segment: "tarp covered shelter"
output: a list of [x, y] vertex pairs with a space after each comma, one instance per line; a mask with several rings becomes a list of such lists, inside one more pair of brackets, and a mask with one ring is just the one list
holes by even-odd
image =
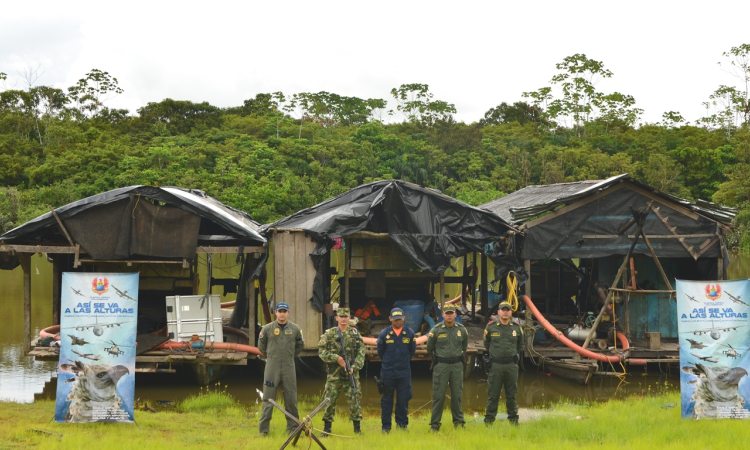
[[[658, 191], [624, 174], [601, 181], [587, 181], [528, 187], [480, 206], [519, 226], [525, 235], [521, 258], [526, 259], [583, 258], [598, 258], [613, 255], [626, 255], [636, 228], [634, 227], [619, 235], [618, 230], [632, 218], [631, 208], [640, 210], [653, 201], [653, 212], [647, 216], [644, 229], [659, 257], [722, 258], [725, 254], [723, 233], [731, 230], [730, 224], [737, 211], [701, 200], [694, 202]], [[646, 245], [640, 243], [633, 253], [650, 254]]]

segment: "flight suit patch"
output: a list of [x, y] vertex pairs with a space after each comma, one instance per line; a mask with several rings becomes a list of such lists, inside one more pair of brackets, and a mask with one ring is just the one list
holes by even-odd
[[275, 328], [274, 331], [274, 335], [277, 336], [280, 334], [280, 330], [279, 328]]
[[292, 330], [285, 330], [284, 334], [287, 335], [291, 335], [293, 334]]

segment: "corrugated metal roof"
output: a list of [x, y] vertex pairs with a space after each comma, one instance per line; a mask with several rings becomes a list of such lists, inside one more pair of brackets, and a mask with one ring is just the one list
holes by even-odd
[[528, 186], [516, 192], [479, 206], [493, 212], [512, 224], [517, 225], [527, 221], [545, 212], [553, 210], [560, 206], [571, 204], [580, 199], [593, 195], [618, 183], [627, 181], [662, 198], [675, 203], [722, 224], [730, 226], [733, 219], [737, 214], [737, 210], [704, 200], [692, 201], [659, 191], [634, 179], [627, 174], [621, 174], [605, 180], [594, 180], [546, 185]]

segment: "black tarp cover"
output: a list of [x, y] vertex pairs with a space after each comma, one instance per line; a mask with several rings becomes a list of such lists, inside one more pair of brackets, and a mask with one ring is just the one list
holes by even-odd
[[[89, 209], [118, 202], [124, 203], [139, 195], [205, 218], [233, 234], [240, 240], [248, 240], [258, 245], [263, 245], [266, 241], [258, 232], [259, 226], [248, 214], [230, 207], [198, 190], [189, 190], [177, 187], [130, 186], [109, 191], [79, 200], [55, 209], [57, 214], [63, 222]], [[17, 244], [28, 245], [48, 239], [51, 234], [55, 233], [59, 234], [57, 222], [51, 213], [46, 213], [0, 236], [0, 244]], [[122, 216], [112, 219], [113, 223], [119, 223]]]
[[475, 251], [483, 252], [485, 245], [496, 240], [512, 228], [495, 214], [476, 208], [434, 191], [401, 181], [388, 180], [365, 184], [324, 202], [263, 227], [264, 235], [271, 228], [298, 229], [306, 231], [317, 242], [343, 237], [364, 230], [388, 234], [418, 268], [433, 273], [442, 273], [449, 267], [450, 259]]
[[[612, 255], [625, 255], [629, 248], [637, 227], [633, 226], [620, 236], [614, 237], [622, 226], [632, 218], [631, 208], [644, 208], [652, 199], [627, 188], [622, 188], [547, 221], [530, 227], [526, 231], [522, 259], [602, 258]], [[652, 212], [647, 216], [644, 226], [646, 236], [703, 235], [699, 237], [685, 238], [684, 242], [691, 251], [681, 244], [680, 239], [672, 237], [649, 237], [650, 241], [658, 257], [674, 258], [689, 257], [693, 258], [700, 253], [700, 258], [718, 258], [723, 256], [722, 239], [718, 238], [719, 229], [715, 221], [691, 212], [691, 217], [670, 207], [667, 200], [662, 202], [654, 201], [653, 207], [659, 214]], [[642, 238], [635, 248], [633, 253], [651, 255]], [[666, 219], [667, 224], [663, 223], [662, 218]]]

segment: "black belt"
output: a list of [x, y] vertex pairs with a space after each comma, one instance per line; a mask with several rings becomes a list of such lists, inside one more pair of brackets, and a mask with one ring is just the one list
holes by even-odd
[[501, 358], [496, 358], [490, 357], [490, 361], [493, 363], [504, 364], [515, 364], [514, 358], [513, 357]]
[[443, 358], [437, 357], [437, 361], [438, 363], [451, 364], [461, 363], [463, 361], [462, 357], [454, 358]]

